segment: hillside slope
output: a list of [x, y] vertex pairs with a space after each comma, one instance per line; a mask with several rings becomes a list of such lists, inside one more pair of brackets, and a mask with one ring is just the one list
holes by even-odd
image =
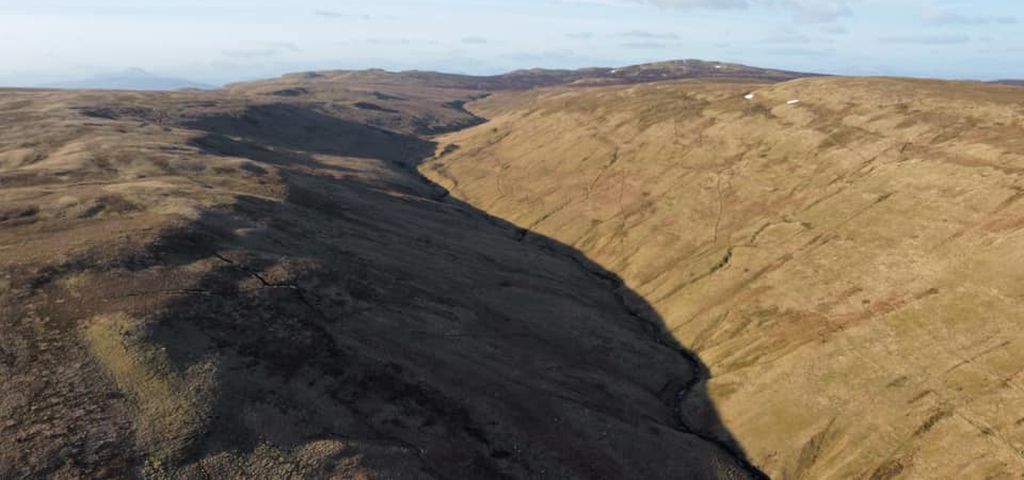
[[813, 78], [772, 85], [681, 82], [633, 86], [502, 93], [469, 105], [489, 123], [443, 137], [437, 158], [422, 167], [424, 173], [467, 202], [518, 225], [569, 244], [618, 275], [657, 310], [679, 341], [699, 354], [711, 369], [710, 393], [726, 424], [742, 442], [752, 461], [776, 478], [1018, 478], [1024, 474], [1024, 231], [1024, 90], [1014, 87], [966, 83], [889, 79]]
[[[0, 478], [757, 478], [703, 394], [704, 369], [697, 358], [672, 341], [648, 306], [603, 269], [577, 258], [568, 247], [521, 231], [458, 201], [414, 172], [416, 163], [435, 149], [415, 131], [446, 131], [479, 120], [451, 103], [469, 100], [459, 91], [346, 88], [337, 85], [314, 100], [275, 90], [151, 93], [0, 91], [0, 336]], [[392, 112], [361, 106], [381, 98], [405, 98]]]

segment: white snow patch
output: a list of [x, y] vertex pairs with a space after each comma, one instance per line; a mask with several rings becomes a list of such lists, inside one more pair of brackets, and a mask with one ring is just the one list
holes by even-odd
[[789, 100], [787, 103], [787, 105], [794, 105], [800, 103], [800, 100], [798, 99], [792, 99], [794, 100]]
[[755, 96], [753, 93], [750, 93], [744, 96], [744, 98], [748, 100], [753, 100]]

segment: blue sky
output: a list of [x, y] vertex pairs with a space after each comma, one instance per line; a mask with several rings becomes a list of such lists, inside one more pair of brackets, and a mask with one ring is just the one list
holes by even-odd
[[173, 1], [127, 0], [0, 0], [0, 84], [24, 86], [75, 79], [137, 68], [158, 74], [216, 84], [304, 70], [365, 68], [422, 69], [488, 74], [529, 67], [574, 68], [588, 66], [614, 66], [677, 58], [698, 58], [788, 69], [862, 75], [896, 75], [979, 79], [1024, 78], [1024, 0], [405, 0], [345, 1], [191, 0]]

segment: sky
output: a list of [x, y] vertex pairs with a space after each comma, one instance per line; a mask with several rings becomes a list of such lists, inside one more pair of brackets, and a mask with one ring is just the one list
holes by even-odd
[[521, 68], [575, 68], [593, 66], [620, 66], [661, 60], [693, 58], [822, 73], [980, 79], [1024, 78], [1024, 0], [381, 0], [368, 1], [270, 0], [0, 0], [0, 86], [34, 86], [140, 69], [156, 75], [183, 78], [214, 85], [310, 70], [380, 68], [392, 70], [420, 69], [477, 74], [494, 74]]

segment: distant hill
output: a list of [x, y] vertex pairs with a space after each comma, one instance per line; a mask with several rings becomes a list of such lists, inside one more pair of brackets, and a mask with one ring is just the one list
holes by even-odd
[[[383, 128], [425, 135], [472, 126], [484, 120], [462, 109], [465, 103], [504, 91], [523, 91], [537, 88], [562, 86], [577, 87], [636, 84], [660, 81], [699, 79], [728, 82], [743, 81], [765, 83], [775, 83], [799, 78], [822, 76], [817, 74], [768, 69], [737, 64], [697, 60], [676, 60], [614, 68], [589, 68], [576, 70], [538, 69], [519, 70], [499, 75], [479, 76], [423, 71], [394, 72], [378, 69], [355, 71], [342, 70], [294, 73], [275, 79], [229, 84], [224, 89], [237, 94], [272, 97], [277, 101], [288, 98], [293, 101], [316, 103], [320, 109], [349, 117], [356, 116], [366, 123]], [[410, 102], [431, 106], [417, 115], [403, 115]]]
[[993, 83], [1007, 85], [1020, 86], [1024, 86], [1024, 80], [1014, 79], [1007, 79], [1005, 80], [997, 80], [990, 83]]
[[605, 67], [573, 70], [543, 69], [519, 70], [492, 76], [479, 76], [420, 71], [391, 72], [379, 69], [356, 71], [343, 70], [295, 73], [283, 76], [278, 79], [232, 84], [237, 89], [252, 90], [264, 86], [300, 85], [307, 89], [321, 85], [338, 82], [367, 84], [406, 85], [422, 87], [457, 88], [480, 90], [517, 90], [560, 85], [607, 85], [642, 83], [666, 80], [695, 79], [739, 79], [777, 82], [806, 77], [823, 76], [819, 74], [760, 68], [738, 64], [688, 59], [611, 68]]
[[133, 68], [118, 73], [103, 75], [85, 79], [53, 83], [41, 86], [45, 88], [72, 89], [140, 90], [153, 91], [166, 90], [175, 90], [191, 88], [200, 89], [216, 88], [214, 86], [180, 78], [159, 76], [138, 68]]

